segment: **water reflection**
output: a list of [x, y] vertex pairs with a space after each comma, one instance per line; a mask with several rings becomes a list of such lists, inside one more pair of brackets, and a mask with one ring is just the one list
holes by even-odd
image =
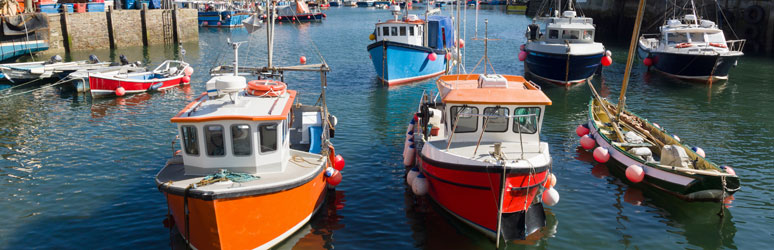
[[[595, 177], [607, 179], [607, 184], [613, 186], [613, 194], [616, 202], [612, 206], [616, 212], [617, 229], [622, 237], [621, 242], [628, 246], [631, 242], [631, 238], [636, 236], [628, 233], [632, 231], [642, 233], [648, 231], [659, 234], [679, 235], [685, 238], [688, 244], [707, 249], [714, 249], [723, 247], [736, 248], [734, 241], [734, 236], [737, 230], [729, 207], [734, 198], [729, 196], [722, 204], [707, 202], [687, 202], [649, 186], [638, 184], [624, 184], [624, 174], [620, 171], [613, 171], [605, 164], [596, 163], [592, 159], [592, 153], [579, 147], [574, 158], [592, 164], [591, 175]], [[643, 213], [649, 213], [660, 219], [640, 221], [633, 218], [631, 213]], [[670, 229], [665, 230], [651, 227], [654, 221], [662, 223]], [[640, 214], [638, 219], [643, 219]]]
[[[406, 216], [411, 227], [414, 247], [426, 249], [495, 249], [495, 242], [480, 232], [464, 223], [445, 210], [428, 196], [414, 196], [409, 186], [405, 185], [404, 201]], [[546, 220], [546, 226], [531, 234], [524, 240], [517, 240], [506, 242], [500, 241], [500, 249], [532, 247], [544, 248], [548, 247], [548, 240], [557, 234], [558, 220], [549, 207], [545, 210]]]

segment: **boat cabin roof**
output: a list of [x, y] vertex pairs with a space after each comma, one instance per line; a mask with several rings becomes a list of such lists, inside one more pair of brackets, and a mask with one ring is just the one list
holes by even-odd
[[534, 84], [525, 80], [522, 76], [504, 75], [492, 75], [461, 74], [457, 75], [451, 75], [441, 76], [437, 82], [437, 86], [442, 95], [443, 103], [476, 104], [509, 105], [551, 105], [552, 101]]
[[249, 95], [244, 91], [237, 92], [237, 101], [233, 103], [231, 98], [227, 96], [213, 99], [207, 97], [206, 92], [188, 105], [169, 121], [177, 123], [202, 122], [217, 120], [239, 120], [256, 121], [279, 120], [287, 119], [288, 113], [296, 96], [297, 92], [288, 89], [286, 93], [278, 97], [262, 97]]

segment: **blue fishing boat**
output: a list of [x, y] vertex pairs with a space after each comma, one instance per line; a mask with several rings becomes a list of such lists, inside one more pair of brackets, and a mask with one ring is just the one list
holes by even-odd
[[[594, 41], [595, 28], [592, 18], [577, 16], [576, 11], [572, 10], [572, 1], [568, 1], [568, 9], [559, 15], [559, 11], [554, 11], [553, 16], [536, 18], [536, 21], [542, 21], [543, 27], [535, 22], [529, 25], [526, 34], [528, 40], [518, 58], [525, 63], [525, 73], [538, 82], [546, 82], [564, 86], [583, 82], [591, 78], [598, 69], [603, 60], [611, 61], [610, 56], [605, 56], [606, 52], [603, 44]], [[556, 10], [560, 9], [558, 0]]]
[[36, 13], [38, 14], [23, 14], [11, 16], [7, 16], [0, 19], [0, 25], [3, 31], [0, 37], [0, 61], [11, 61], [23, 55], [28, 55], [48, 49], [49, 45], [46, 39], [48, 35], [48, 17], [44, 14]]
[[438, 9], [428, 10], [423, 20], [414, 15], [407, 14], [400, 18], [400, 8], [394, 4], [393, 9], [394, 20], [377, 23], [375, 29], [370, 38], [376, 41], [367, 47], [378, 77], [381, 81], [390, 86], [418, 81], [437, 76], [446, 72], [453, 52], [455, 35], [452, 19], [446, 16], [436, 15]]

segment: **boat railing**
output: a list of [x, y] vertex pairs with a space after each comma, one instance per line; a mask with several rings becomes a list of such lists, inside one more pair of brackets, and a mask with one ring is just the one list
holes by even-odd
[[729, 51], [735, 51], [742, 52], [746, 43], [746, 39], [740, 39], [736, 40], [728, 40], [726, 41]]

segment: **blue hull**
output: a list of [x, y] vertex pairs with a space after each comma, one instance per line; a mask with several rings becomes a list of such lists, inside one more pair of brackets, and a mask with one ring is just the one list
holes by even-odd
[[248, 18], [251, 15], [244, 13], [236, 13], [232, 11], [226, 11], [222, 12], [199, 12], [198, 23], [200, 26], [213, 27], [223, 27], [227, 28], [234, 27], [239, 27], [243, 26], [242, 21]]
[[[442, 50], [434, 50], [429, 48], [387, 41], [379, 41], [368, 46], [368, 50], [378, 77], [389, 85], [394, 85], [418, 81], [433, 77], [445, 73], [447, 62], [445, 58], [446, 53]], [[437, 60], [431, 61], [427, 56], [434, 51], [437, 55]]]
[[0, 61], [6, 61], [14, 59], [26, 54], [47, 50], [50, 46], [43, 40], [36, 40], [28, 42], [24, 42], [23, 39], [19, 39], [22, 41], [4, 42], [0, 45]]
[[591, 77], [601, 65], [601, 59], [605, 53], [592, 55], [574, 56], [570, 56], [569, 61], [569, 72], [567, 69], [567, 55], [563, 54], [553, 54], [526, 50], [528, 54], [525, 63], [525, 71], [543, 80], [562, 85], [567, 85], [581, 82]]

